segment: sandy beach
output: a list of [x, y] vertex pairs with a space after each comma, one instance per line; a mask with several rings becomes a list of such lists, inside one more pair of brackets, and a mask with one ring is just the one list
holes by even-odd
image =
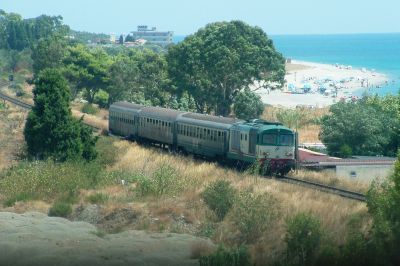
[[334, 65], [297, 61], [292, 61], [286, 64], [286, 71], [287, 73], [285, 77], [286, 83], [282, 90], [276, 90], [260, 89], [255, 92], [260, 95], [264, 103], [276, 106], [294, 107], [299, 105], [303, 106], [324, 107], [331, 105], [341, 100], [349, 101], [356, 98], [354, 93], [360, 89], [375, 88], [383, 85], [388, 81], [388, 77], [384, 74], [375, 72], [374, 70], [362, 68], [355, 68], [338, 64]]

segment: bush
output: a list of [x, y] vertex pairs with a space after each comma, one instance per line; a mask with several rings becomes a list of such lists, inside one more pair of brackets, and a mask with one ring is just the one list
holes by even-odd
[[86, 197], [86, 200], [92, 204], [98, 204], [105, 203], [108, 199], [109, 198], [108, 195], [101, 193], [95, 193], [97, 194], [88, 195], [90, 196]]
[[7, 105], [3, 102], [0, 102], [0, 110], [3, 110], [7, 109]]
[[49, 210], [48, 214], [49, 216], [58, 217], [63, 217], [65, 218], [72, 213], [72, 208], [70, 204], [71, 203], [61, 202], [57, 202], [53, 204], [53, 205]]
[[279, 213], [279, 207], [276, 200], [271, 196], [267, 194], [258, 195], [254, 195], [248, 191], [241, 192], [234, 205], [230, 214], [230, 218], [240, 232], [241, 241], [247, 243], [254, 243], [275, 223]]
[[[78, 194], [79, 190], [93, 188], [101, 181], [103, 186], [107, 184], [103, 181], [105, 174], [103, 175], [101, 166], [94, 162], [90, 163], [76, 162], [56, 163], [51, 160], [47, 161], [21, 162], [18, 165], [0, 173], [0, 194], [10, 199], [16, 195], [25, 195], [24, 197], [31, 199], [43, 200], [47, 201], [64, 197], [70, 197]], [[110, 183], [115, 181], [111, 178], [106, 182]]]
[[319, 220], [308, 214], [300, 213], [288, 219], [286, 223], [287, 230], [285, 240], [287, 247], [286, 253], [289, 264], [298, 265], [311, 265], [314, 260], [316, 253], [321, 241], [322, 236], [322, 232]]
[[107, 108], [108, 106], [108, 101], [109, 97], [108, 93], [102, 90], [98, 90], [100, 91], [95, 95], [94, 100], [94, 102], [96, 105], [97, 103], [99, 107], [103, 108]]
[[202, 197], [207, 206], [214, 212], [220, 221], [222, 221], [233, 205], [236, 194], [236, 190], [232, 187], [230, 181], [219, 180], [212, 183], [208, 186], [202, 194]]
[[181, 183], [179, 180], [178, 175], [173, 167], [163, 164], [153, 173], [154, 174], [150, 177], [140, 174], [135, 177], [138, 184], [138, 188], [141, 195], [142, 196], [150, 195], [154, 195], [158, 197], [168, 194], [174, 194], [178, 192], [181, 188]]
[[30, 199], [30, 195], [26, 193], [21, 193], [14, 196], [9, 197], [11, 198], [6, 199], [4, 203], [2, 204], [6, 207], [10, 207], [13, 206], [16, 202], [21, 201], [26, 201]]
[[343, 144], [340, 148], [340, 154], [345, 158], [347, 158], [351, 156], [352, 154], [352, 150], [350, 146], [346, 144]]
[[96, 107], [89, 103], [85, 103], [83, 107], [81, 109], [82, 113], [84, 113], [94, 115], [98, 113], [98, 109]]
[[241, 246], [237, 248], [229, 250], [226, 249], [221, 245], [216, 252], [212, 254], [205, 256], [200, 257], [199, 262], [201, 266], [250, 266], [251, 264], [250, 259], [250, 255], [247, 248], [245, 246]]

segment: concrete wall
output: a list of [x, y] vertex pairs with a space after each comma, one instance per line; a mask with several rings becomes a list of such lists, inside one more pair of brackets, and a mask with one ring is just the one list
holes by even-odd
[[360, 181], [364, 181], [371, 182], [374, 178], [381, 177], [381, 178], [389, 176], [394, 170], [394, 165], [337, 165], [336, 168], [336, 175], [339, 177], [345, 177], [351, 180]]

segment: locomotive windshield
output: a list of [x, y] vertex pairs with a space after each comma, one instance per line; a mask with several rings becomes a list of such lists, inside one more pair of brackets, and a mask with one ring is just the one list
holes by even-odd
[[277, 143], [277, 135], [275, 134], [264, 134], [262, 139], [262, 143], [265, 145], [276, 145]]
[[293, 146], [293, 135], [289, 134], [283, 134], [279, 136], [279, 143], [280, 145], [289, 146]]
[[269, 133], [271, 134], [264, 134], [262, 137], [262, 144], [265, 145], [276, 145], [289, 146], [293, 146], [294, 144], [294, 138], [292, 134], [273, 134]]

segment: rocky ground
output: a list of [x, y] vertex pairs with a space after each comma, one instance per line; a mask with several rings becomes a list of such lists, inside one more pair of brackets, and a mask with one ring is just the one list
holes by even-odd
[[37, 212], [30, 212], [23, 214], [19, 214], [8, 212], [0, 212], [0, 265], [55, 265], [59, 266], [66, 265], [198, 265], [196, 254], [197, 249], [206, 247], [210, 248], [214, 245], [210, 241], [184, 234], [164, 233], [148, 233], [144, 231], [137, 231], [131, 230], [116, 234], [105, 234], [93, 225], [86, 222], [72, 222], [66, 219], [53, 217]]

